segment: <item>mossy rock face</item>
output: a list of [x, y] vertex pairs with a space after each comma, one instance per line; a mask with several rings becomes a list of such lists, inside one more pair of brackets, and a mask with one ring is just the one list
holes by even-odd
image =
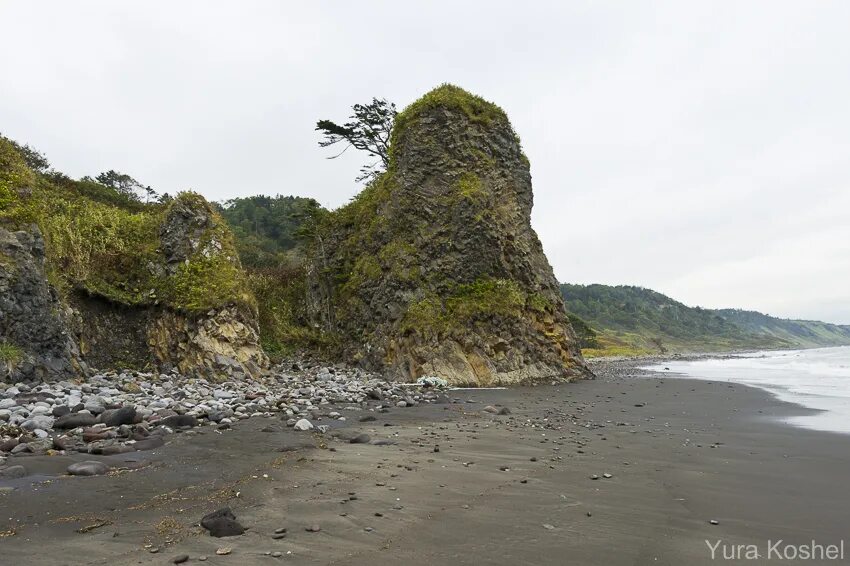
[[568, 320], [554, 275], [529, 220], [533, 201], [529, 165], [509, 121], [501, 109], [454, 86], [443, 85], [400, 113], [392, 137], [390, 169], [362, 192], [352, 203], [328, 215], [319, 232], [307, 283], [316, 323], [339, 335], [345, 353], [373, 369], [386, 369], [404, 380], [435, 373], [457, 384], [506, 384], [589, 376]]
[[44, 251], [44, 241], [37, 227], [31, 226], [29, 230], [11, 231], [0, 227], [0, 256], [6, 260], [0, 263], [0, 381], [7, 380], [13, 382], [23, 380], [41, 381], [73, 378], [81, 374], [85, 369], [76, 343], [67, 331], [70, 312], [64, 306], [55, 292], [46, 281]]
[[[179, 367], [181, 371], [226, 379], [241, 376], [254, 376], [269, 362], [259, 346], [256, 304], [241, 266], [228, 225], [201, 195], [189, 192], [179, 194], [168, 203], [146, 205], [134, 201], [120, 206], [107, 187], [88, 181], [72, 181], [66, 177], [38, 174], [30, 170], [9, 141], [0, 137], [0, 226], [9, 231], [37, 232], [43, 258], [43, 276], [62, 309], [71, 309], [76, 313], [65, 320], [61, 334], [74, 337], [87, 357], [97, 364], [159, 368]], [[9, 273], [22, 267], [6, 252], [0, 256], [0, 268]], [[161, 320], [179, 321], [179, 329], [164, 337]], [[209, 320], [222, 327], [221, 333], [209, 331]], [[162, 338], [168, 344], [157, 344], [155, 339]]]

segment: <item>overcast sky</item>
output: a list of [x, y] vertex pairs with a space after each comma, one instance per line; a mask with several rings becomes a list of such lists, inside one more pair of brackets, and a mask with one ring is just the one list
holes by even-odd
[[535, 193], [534, 223], [559, 280], [580, 283], [632, 284], [653, 288], [693, 306], [754, 308], [774, 315], [850, 322], [850, 1], [558, 2], [415, 2], [143, 1], [139, 2], [0, 0], [4, 47], [0, 53], [0, 132], [45, 151], [55, 167], [75, 177], [115, 168], [165, 193], [191, 188], [214, 200], [264, 193], [311, 196], [329, 208], [346, 203], [360, 188], [354, 182], [361, 159], [352, 152], [331, 162], [317, 146], [316, 119], [345, 120], [352, 104], [384, 96], [402, 107], [441, 82], [452, 82], [495, 102], [507, 111], [530, 159]]

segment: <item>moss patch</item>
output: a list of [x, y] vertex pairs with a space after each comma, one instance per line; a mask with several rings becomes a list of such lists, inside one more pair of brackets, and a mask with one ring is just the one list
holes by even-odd
[[403, 331], [416, 332], [425, 335], [443, 336], [456, 329], [460, 329], [479, 318], [490, 316], [519, 316], [526, 301], [526, 296], [516, 282], [510, 280], [483, 278], [472, 283], [455, 286], [444, 299], [433, 293], [411, 304], [403, 318], [401, 326]]
[[17, 364], [23, 359], [24, 353], [21, 348], [13, 344], [4, 341], [0, 341], [0, 361], [8, 365], [13, 366]]
[[456, 191], [456, 201], [467, 201], [473, 203], [480, 203], [486, 197], [487, 193], [481, 179], [477, 174], [470, 172], [464, 172], [457, 181], [455, 185]]
[[439, 107], [461, 111], [474, 123], [488, 125], [493, 121], [499, 119], [508, 120], [505, 112], [498, 106], [457, 86], [449, 84], [443, 84], [425, 95], [404, 109], [396, 118], [391, 136], [390, 153], [390, 168], [392, 168], [396, 158], [394, 148], [398, 147], [398, 142], [409, 126], [417, 120], [424, 113], [434, 108]]

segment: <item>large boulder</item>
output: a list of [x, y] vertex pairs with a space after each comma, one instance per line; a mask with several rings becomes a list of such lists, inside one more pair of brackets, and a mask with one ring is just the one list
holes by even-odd
[[525, 383], [556, 379], [567, 380], [590, 376], [569, 323], [555, 277], [529, 220], [533, 202], [529, 163], [503, 110], [454, 86], [446, 85], [434, 90], [398, 115], [392, 137], [389, 170], [370, 184], [352, 203], [330, 214], [319, 231], [308, 275], [308, 296], [314, 322], [339, 335], [344, 352], [371, 369], [383, 369], [410, 381], [424, 375], [438, 375], [453, 384], [491, 385]]

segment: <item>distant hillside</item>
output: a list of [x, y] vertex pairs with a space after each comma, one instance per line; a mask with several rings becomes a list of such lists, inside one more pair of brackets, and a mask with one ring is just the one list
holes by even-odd
[[714, 311], [725, 320], [734, 324], [748, 333], [768, 336], [772, 336], [779, 340], [787, 341], [797, 346], [804, 347], [833, 346], [850, 344], [850, 325], [838, 325], [817, 321], [783, 319], [777, 318], [757, 312], [734, 309], [722, 309]]
[[236, 245], [243, 265], [250, 268], [265, 267], [273, 267], [285, 262], [285, 254], [297, 246], [301, 229], [305, 222], [322, 209], [318, 202], [310, 198], [290, 196], [273, 196], [258, 195], [249, 197], [230, 199], [221, 206], [221, 213], [230, 226], [236, 238]]
[[732, 310], [717, 311], [687, 306], [664, 295], [648, 289], [632, 286], [582, 285], [562, 284], [561, 289], [568, 311], [586, 322], [597, 334], [597, 347], [590, 347], [585, 351], [589, 355], [631, 355], [663, 351], [716, 351], [752, 348], [784, 348], [826, 346], [850, 344], [850, 327], [811, 321], [784, 320], [755, 312]]

